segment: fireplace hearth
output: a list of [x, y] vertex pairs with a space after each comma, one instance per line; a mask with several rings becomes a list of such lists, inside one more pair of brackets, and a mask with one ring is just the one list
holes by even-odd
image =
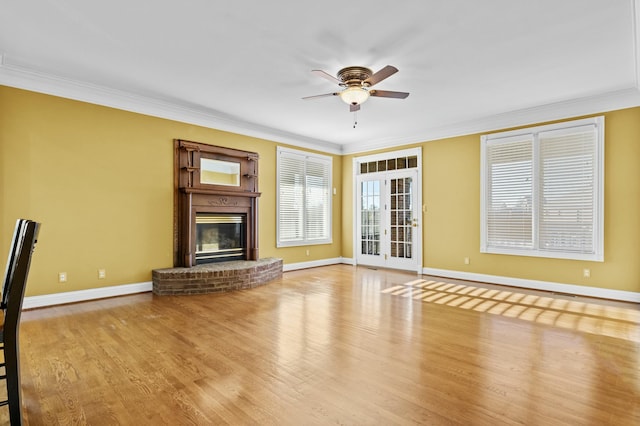
[[252, 289], [278, 279], [282, 277], [283, 264], [282, 259], [274, 258], [263, 258], [256, 261], [236, 261], [202, 264], [189, 268], [178, 268], [156, 269], [152, 271], [153, 293], [157, 295], [188, 295], [218, 293]]

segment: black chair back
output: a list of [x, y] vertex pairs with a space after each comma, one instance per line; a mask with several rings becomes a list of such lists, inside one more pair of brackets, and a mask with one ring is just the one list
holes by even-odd
[[26, 285], [33, 251], [37, 241], [40, 224], [30, 220], [22, 220], [17, 223], [7, 268], [2, 298], [3, 304], [4, 322], [1, 333], [4, 354], [7, 391], [7, 403], [9, 407], [10, 421], [11, 425], [22, 425], [22, 418], [19, 353], [19, 326]]
[[17, 253], [23, 234], [22, 230], [27, 221], [24, 219], [17, 219], [8, 256], [2, 289], [2, 297], [0, 301], [0, 309], [6, 309], [9, 291], [17, 259]]

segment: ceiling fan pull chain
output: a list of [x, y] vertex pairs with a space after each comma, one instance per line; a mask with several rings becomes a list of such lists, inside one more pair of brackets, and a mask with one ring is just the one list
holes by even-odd
[[358, 112], [354, 111], [354, 119], [353, 128], [355, 129], [357, 125], [357, 113]]

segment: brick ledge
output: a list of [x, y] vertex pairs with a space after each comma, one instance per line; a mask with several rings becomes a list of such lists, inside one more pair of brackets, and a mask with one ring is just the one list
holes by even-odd
[[222, 292], [253, 288], [267, 283], [282, 276], [283, 266], [282, 258], [264, 258], [256, 261], [234, 261], [199, 265], [189, 268], [175, 268], [157, 269], [152, 271], [153, 293], [157, 295], [202, 294]]

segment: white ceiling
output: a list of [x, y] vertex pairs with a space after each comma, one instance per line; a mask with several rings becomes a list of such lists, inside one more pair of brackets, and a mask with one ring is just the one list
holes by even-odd
[[[372, 149], [640, 105], [640, 0], [446, 0], [341, 2], [333, 0], [314, 2], [295, 0], [262, 1], [254, 0], [113, 0], [100, 2], [81, 0], [0, 0], [0, 84], [33, 90], [336, 153], [351, 153]], [[401, 71], [377, 85], [377, 89], [411, 92], [407, 100], [371, 98], [357, 115], [358, 126], [353, 129], [353, 115], [337, 96], [305, 101], [301, 97], [337, 91], [337, 86], [310, 73], [311, 69], [322, 69], [333, 75], [343, 66], [360, 65], [376, 71], [389, 63]]]

